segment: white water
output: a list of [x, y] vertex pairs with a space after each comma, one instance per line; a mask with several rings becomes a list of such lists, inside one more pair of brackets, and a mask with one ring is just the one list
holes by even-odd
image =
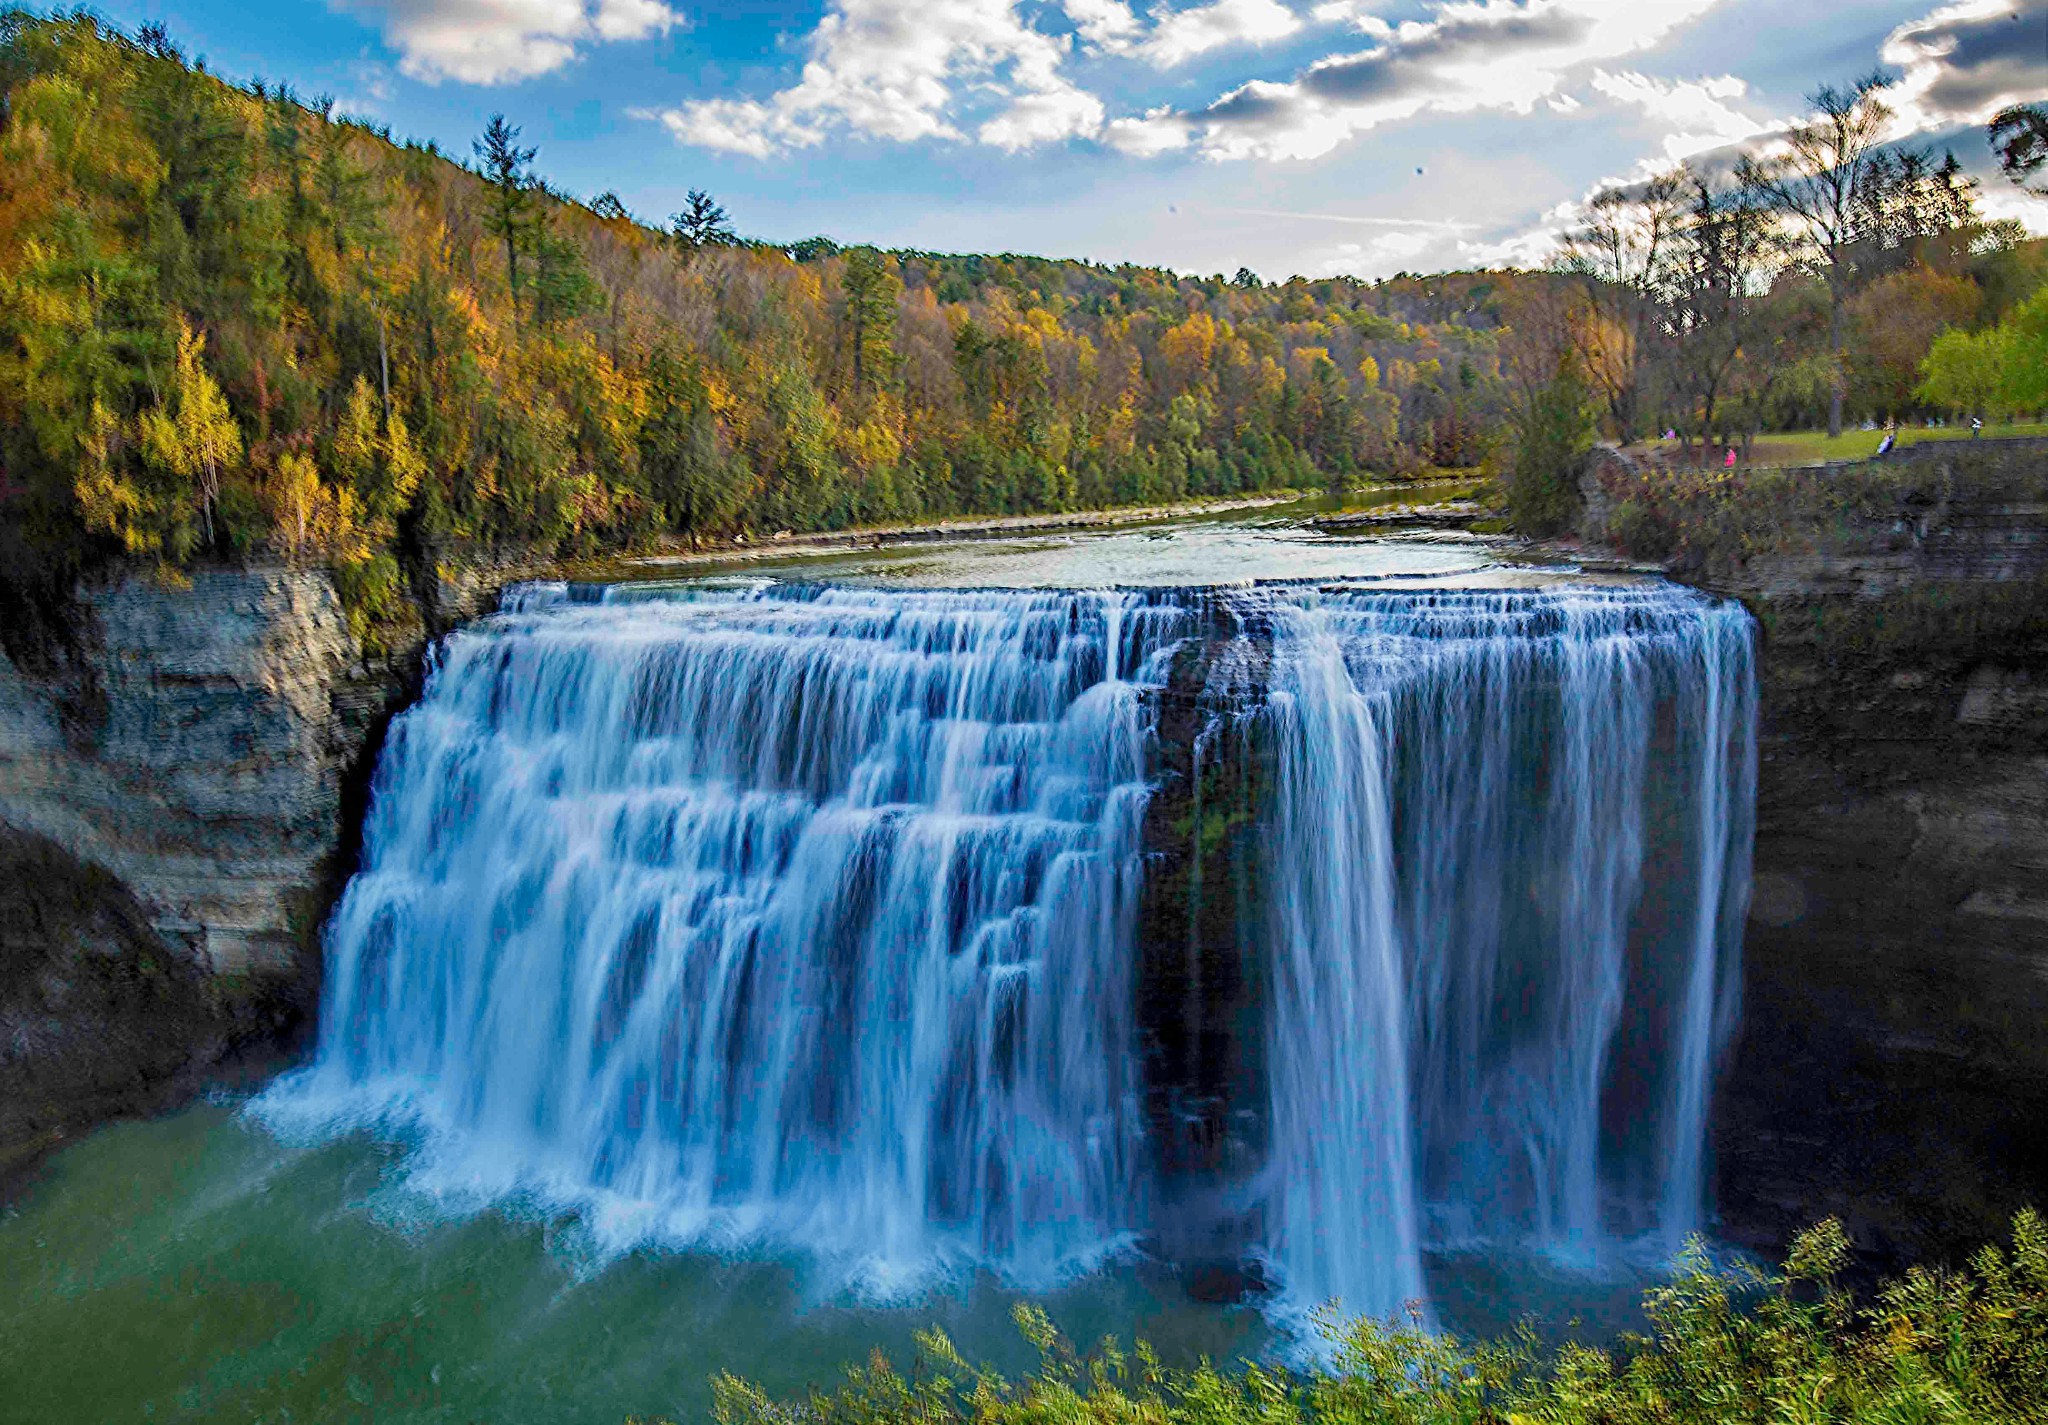
[[[602, 1238], [802, 1251], [887, 1290], [945, 1264], [985, 1263], [1021, 1284], [1047, 1283], [1146, 1237], [1155, 1197], [1132, 977], [1154, 699], [1199, 595], [841, 590], [762, 585], [735, 590], [609, 590], [599, 603], [540, 585], [446, 643], [420, 703], [395, 723], [376, 778], [362, 869], [334, 915], [318, 1060], [268, 1096], [264, 1111], [333, 1129], [396, 1117], [421, 1125], [423, 1181], [473, 1202], [522, 1194], [580, 1209]], [[1746, 616], [1675, 589], [1652, 587], [1473, 594], [1250, 592], [1229, 596], [1272, 643], [1272, 688], [1238, 699], [1272, 749], [1278, 789], [1268, 813], [1266, 1167], [1258, 1179], [1264, 1246], [1289, 1298], [1383, 1313], [1421, 1296], [1425, 1248], [1515, 1242], [1586, 1252], [1644, 1232], [1664, 1242], [1700, 1224], [1708, 1078], [1728, 1026], [1748, 842], [1753, 706]]]
[[1269, 1032], [1268, 1249], [1291, 1298], [1379, 1312], [1424, 1296], [1420, 1250], [1520, 1243], [1587, 1265], [1618, 1239], [1670, 1248], [1701, 1225], [1709, 1078], [1735, 1017], [1740, 920], [1746, 902], [1754, 772], [1752, 636], [1746, 614], [1661, 585], [1514, 593], [1343, 594], [1273, 600], [1274, 688], [1257, 716], [1271, 727], [1278, 781], [1268, 891], [1274, 976]]

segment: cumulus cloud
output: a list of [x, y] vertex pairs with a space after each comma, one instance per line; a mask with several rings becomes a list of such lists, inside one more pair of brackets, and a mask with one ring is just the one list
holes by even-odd
[[432, 83], [445, 79], [478, 84], [497, 84], [545, 74], [568, 63], [589, 43], [643, 40], [682, 25], [683, 17], [660, 0], [343, 0], [346, 8], [378, 20], [388, 43], [399, 53], [401, 72]]
[[1391, 25], [1358, 6], [1338, 0], [1315, 11], [1322, 20], [1347, 20], [1377, 43], [1368, 49], [1325, 57], [1286, 82], [1254, 81], [1229, 92], [1203, 110], [1186, 113], [1191, 142], [1211, 158], [1313, 158], [1359, 133], [1429, 111], [1455, 113], [1497, 108], [1522, 112], [1558, 94], [1568, 72], [1647, 49], [1720, 0], [1460, 0], [1439, 6], [1430, 20]]
[[[982, 140], [1009, 149], [1098, 132], [1104, 119], [1101, 103], [1059, 74], [1071, 40], [1038, 31], [1019, 14], [1014, 0], [837, 0], [811, 36], [799, 81], [766, 100], [694, 100], [656, 115], [680, 141], [758, 157], [818, 143], [837, 128], [892, 141], [964, 138], [951, 115], [956, 86], [968, 84], [1003, 97], [1008, 107], [977, 130]], [[1099, 31], [1116, 23], [1110, 7], [1100, 1], [1080, 7]]]
[[1161, 15], [1149, 36], [1135, 51], [1160, 66], [1171, 67], [1199, 55], [1227, 46], [1268, 43], [1292, 35], [1301, 28], [1301, 22], [1291, 10], [1273, 0], [1215, 0], [1208, 4]]

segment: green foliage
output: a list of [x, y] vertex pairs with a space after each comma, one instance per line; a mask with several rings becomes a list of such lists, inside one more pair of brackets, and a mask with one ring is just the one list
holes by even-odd
[[2003, 415], [2048, 409], [2048, 287], [2042, 287], [2017, 306], [1999, 326], [1976, 332], [1951, 330], [1935, 340], [1921, 368], [1924, 380], [1919, 393], [1928, 402], [1952, 412]]
[[1573, 360], [1566, 359], [1549, 382], [1536, 391], [1517, 416], [1513, 460], [1504, 486], [1509, 513], [1518, 528], [1537, 535], [1556, 533], [1572, 524], [1579, 507], [1578, 479], [1586, 456], [1593, 446], [1596, 428], [1588, 389]]
[[1164, 1368], [1142, 1340], [1128, 1353], [1110, 1339], [1085, 1356], [1073, 1350], [1035, 1305], [1016, 1308], [1017, 1327], [1041, 1355], [1037, 1372], [1019, 1381], [970, 1365], [938, 1331], [920, 1335], [917, 1367], [906, 1376], [879, 1352], [832, 1390], [785, 1402], [727, 1374], [713, 1383], [719, 1425], [1066, 1425], [1070, 1422], [1130, 1422], [1134, 1425], [1690, 1425], [1920, 1425], [2048, 1419], [2048, 1225], [2031, 1210], [2016, 1217], [2011, 1248], [1985, 1247], [1962, 1272], [1915, 1269], [1862, 1304], [1836, 1283], [1849, 1257], [1841, 1224], [1829, 1220], [1798, 1238], [1781, 1273], [1712, 1261], [1697, 1243], [1680, 1256], [1671, 1281], [1645, 1295], [1649, 1330], [1604, 1348], [1572, 1343], [1546, 1350], [1527, 1329], [1498, 1342], [1468, 1342], [1414, 1322], [1322, 1319], [1327, 1365], [1305, 1373], [1272, 1366]]

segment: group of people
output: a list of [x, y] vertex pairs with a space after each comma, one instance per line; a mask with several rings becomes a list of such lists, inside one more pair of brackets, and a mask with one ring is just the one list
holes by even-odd
[[[1890, 454], [1897, 446], [1898, 426], [1895, 418], [1886, 421], [1882, 438], [1875, 452], [1875, 458], [1881, 458]], [[1740, 463], [1737, 447], [1731, 445], [1726, 448], [1723, 463], [1724, 469], [1733, 469]], [[1970, 424], [1970, 439], [1975, 440], [1981, 437], [1983, 425], [1982, 417], [1972, 417]], [[1663, 435], [1665, 441], [1674, 441], [1679, 438], [1675, 428], [1667, 428]]]

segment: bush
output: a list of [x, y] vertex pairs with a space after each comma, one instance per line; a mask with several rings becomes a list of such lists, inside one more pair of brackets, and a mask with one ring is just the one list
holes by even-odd
[[1018, 1306], [1016, 1322], [1042, 1358], [1036, 1374], [1016, 1382], [968, 1364], [941, 1333], [922, 1334], [917, 1368], [902, 1375], [879, 1353], [835, 1390], [784, 1402], [731, 1375], [713, 1382], [720, 1425], [1031, 1425], [1073, 1422], [1147, 1422], [1151, 1425], [1292, 1425], [1296, 1422], [1390, 1422], [1394, 1425], [1689, 1425], [1693, 1422], [1844, 1422], [1850, 1425], [2048, 1420], [2048, 1224], [2028, 1210], [2015, 1219], [2011, 1251], [1987, 1246], [1961, 1272], [1915, 1269], [1862, 1306], [1836, 1283], [1849, 1255], [1843, 1228], [1830, 1220], [1800, 1236], [1780, 1273], [1714, 1264], [1697, 1243], [1686, 1251], [1671, 1282], [1645, 1294], [1650, 1330], [1603, 1349], [1576, 1343], [1545, 1350], [1527, 1329], [1502, 1341], [1471, 1343], [1406, 1322], [1326, 1322], [1331, 1365], [1313, 1373], [1259, 1365], [1168, 1370], [1142, 1341], [1128, 1354], [1111, 1340], [1084, 1357], [1056, 1333], [1041, 1308]]
[[1506, 482], [1507, 509], [1513, 524], [1526, 535], [1545, 536], [1560, 533], [1574, 523], [1580, 504], [1578, 482], [1583, 462], [1594, 444], [1595, 424], [1587, 389], [1573, 362], [1566, 361], [1549, 384], [1535, 395], [1517, 417], [1514, 458]]

